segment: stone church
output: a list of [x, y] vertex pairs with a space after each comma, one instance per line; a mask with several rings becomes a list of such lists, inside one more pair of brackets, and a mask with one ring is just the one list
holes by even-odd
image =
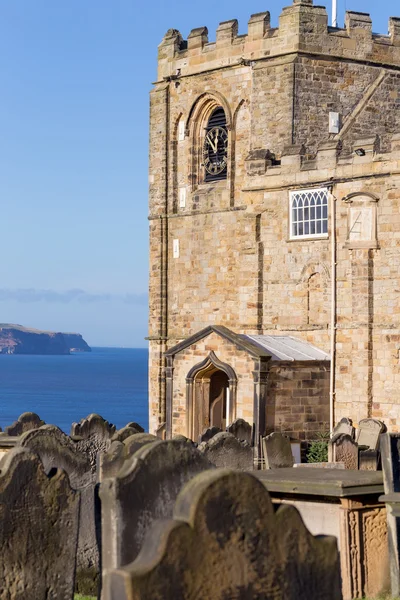
[[151, 93], [150, 140], [150, 308], [149, 328], [150, 430], [168, 438], [179, 433], [194, 439], [211, 424], [223, 428], [240, 416], [252, 424], [255, 440], [271, 431], [281, 431], [296, 439], [308, 439], [346, 415], [356, 421], [371, 416], [383, 420], [391, 432], [400, 428], [400, 18], [390, 18], [388, 35], [373, 34], [370, 15], [347, 11], [344, 29], [329, 27], [326, 9], [308, 0], [295, 0], [281, 12], [278, 28], [271, 28], [269, 12], [251, 15], [246, 34], [238, 34], [237, 20], [222, 22], [209, 42], [207, 27], [193, 28], [186, 41], [177, 29], [169, 29], [159, 47], [157, 80]]

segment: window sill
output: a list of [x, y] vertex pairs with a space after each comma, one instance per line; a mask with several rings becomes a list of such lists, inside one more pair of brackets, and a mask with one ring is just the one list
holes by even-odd
[[298, 242], [307, 241], [305, 242], [314, 241], [329, 240], [329, 235], [327, 234], [323, 234], [319, 235], [303, 236], [290, 237], [285, 240], [288, 242]]

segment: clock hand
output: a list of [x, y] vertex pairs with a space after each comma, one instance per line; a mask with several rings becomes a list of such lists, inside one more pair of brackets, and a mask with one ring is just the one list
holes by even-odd
[[206, 138], [208, 142], [212, 148], [214, 152], [215, 154], [216, 152], [216, 144], [215, 146], [212, 140], [211, 141], [210, 133], [209, 135], [208, 133]]
[[216, 155], [218, 148], [218, 143], [219, 131], [217, 128], [216, 133], [214, 140], [215, 143], [214, 152]]

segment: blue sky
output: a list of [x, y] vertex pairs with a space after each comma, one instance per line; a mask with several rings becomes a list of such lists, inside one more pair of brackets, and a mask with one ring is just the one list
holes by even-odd
[[[272, 22], [276, 26], [280, 9], [292, 1], [272, 1], [196, 3], [156, 1], [144, 3], [132, 0], [5, 0], [1, 3], [0, 24], [0, 193], [1, 201], [0, 320], [45, 329], [81, 332], [90, 345], [144, 347], [147, 330], [148, 242], [147, 202], [148, 157], [148, 94], [156, 77], [157, 46], [168, 28], [177, 28], [186, 37], [192, 28], [207, 25], [211, 41], [220, 21], [238, 17], [240, 34], [245, 32], [250, 14], [270, 9]], [[370, 0], [338, 0], [340, 26], [343, 22], [345, 8], [371, 13], [374, 32], [386, 33], [389, 15], [400, 15], [400, 7], [392, 0], [384, 0], [377, 5]]]

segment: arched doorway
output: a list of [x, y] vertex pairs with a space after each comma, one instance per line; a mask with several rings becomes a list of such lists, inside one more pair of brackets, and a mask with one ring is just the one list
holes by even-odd
[[192, 368], [187, 377], [187, 423], [188, 437], [196, 441], [200, 434], [208, 427], [215, 426], [223, 430], [236, 418], [236, 393], [237, 381], [236, 374], [230, 366], [219, 361], [212, 351], [206, 360]]

